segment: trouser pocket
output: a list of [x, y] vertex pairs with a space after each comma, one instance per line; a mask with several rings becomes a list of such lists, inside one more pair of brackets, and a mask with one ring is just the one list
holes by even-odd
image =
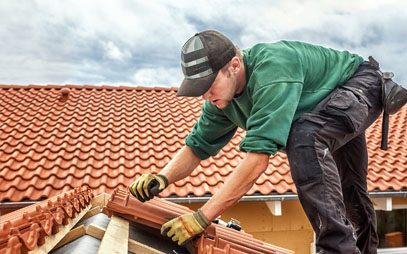
[[330, 98], [327, 102], [322, 108], [321, 113], [324, 115], [337, 119], [343, 127], [346, 132], [351, 133], [357, 131], [362, 126], [368, 115], [368, 106], [365, 100], [360, 96], [353, 93], [352, 91], [341, 88], [339, 88], [334, 92], [333, 92]]

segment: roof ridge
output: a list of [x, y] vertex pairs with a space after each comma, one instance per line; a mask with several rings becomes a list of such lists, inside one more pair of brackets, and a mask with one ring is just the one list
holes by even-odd
[[100, 86], [92, 85], [81, 85], [67, 84], [63, 85], [51, 84], [42, 85], [36, 84], [22, 85], [10, 84], [12, 85], [6, 84], [0, 84], [0, 89], [60, 89], [64, 88], [85, 89], [94, 89], [98, 90], [102, 89], [109, 90], [136, 90], [159, 91], [178, 91], [178, 87], [162, 87], [156, 86], [152, 87], [142, 86], [112, 86], [104, 85]]

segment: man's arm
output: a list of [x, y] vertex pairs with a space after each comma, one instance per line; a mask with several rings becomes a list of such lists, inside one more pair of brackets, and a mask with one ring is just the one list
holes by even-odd
[[129, 189], [130, 193], [134, 196], [141, 202], [147, 201], [151, 199], [166, 188], [169, 184], [175, 182], [184, 178], [190, 175], [194, 169], [198, 166], [201, 160], [194, 152], [190, 147], [184, 146], [173, 158], [164, 168], [159, 174], [144, 174], [140, 177], [134, 182], [129, 185]]
[[249, 152], [227, 180], [220, 190], [215, 193], [205, 205], [200, 208], [197, 212], [186, 214], [171, 220], [163, 225], [161, 228], [161, 234], [169, 237], [180, 245], [183, 245], [195, 236], [201, 233], [210, 225], [212, 220], [213, 220], [238, 201], [251, 188], [258, 178], [266, 169], [268, 165], [268, 155], [257, 153], [251, 153]]
[[210, 198], [208, 202], [201, 207], [201, 211], [208, 220], [212, 221], [220, 215], [227, 209], [233, 205], [245, 194], [249, 191], [259, 177], [267, 168], [269, 159], [269, 155], [257, 153], [251, 153], [249, 152], [232, 173], [223, 186]]
[[194, 152], [191, 148], [185, 145], [171, 160], [164, 168], [159, 174], [164, 175], [168, 180], [168, 184], [173, 183], [186, 177], [190, 175], [193, 171], [199, 164], [201, 160]]

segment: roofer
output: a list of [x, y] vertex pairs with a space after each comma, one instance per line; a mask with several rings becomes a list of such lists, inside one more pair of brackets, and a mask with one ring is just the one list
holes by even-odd
[[246, 152], [245, 156], [221, 188], [196, 212], [173, 219], [162, 226], [161, 232], [182, 245], [195, 236], [203, 232], [210, 223], [247, 193], [269, 164], [269, 157], [280, 151], [287, 152], [292, 177], [296, 186], [300, 202], [316, 234], [316, 246], [319, 253], [376, 253], [378, 243], [375, 212], [367, 191], [367, 167], [368, 156], [364, 131], [378, 118], [382, 111], [382, 79], [377, 61], [370, 57], [366, 62], [360, 55], [295, 41], [281, 41], [274, 43], [261, 43], [242, 51], [221, 33], [214, 31], [203, 31], [190, 38], [182, 48], [182, 69], [185, 77], [176, 96], [202, 97], [205, 101], [202, 108], [202, 114], [185, 141], [185, 145], [159, 174], [144, 174], [129, 186], [131, 193], [143, 202], [152, 198], [170, 184], [189, 176], [202, 160], [215, 155], [230, 141], [239, 126], [247, 132], [239, 147], [241, 151]]

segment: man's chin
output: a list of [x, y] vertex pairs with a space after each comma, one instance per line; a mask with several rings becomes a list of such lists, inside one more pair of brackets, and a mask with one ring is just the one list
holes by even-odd
[[228, 107], [230, 103], [231, 102], [222, 102], [224, 103], [220, 103], [215, 106], [220, 109], [224, 109]]

